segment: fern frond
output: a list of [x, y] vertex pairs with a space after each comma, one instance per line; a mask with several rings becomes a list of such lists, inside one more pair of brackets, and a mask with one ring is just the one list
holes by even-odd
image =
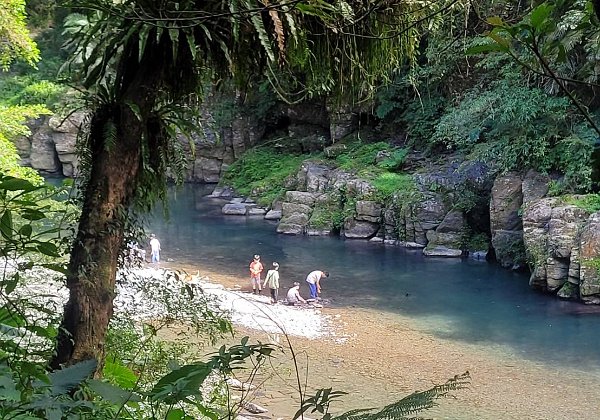
[[[275, 36], [277, 40], [278, 49], [280, 60], [283, 60], [284, 56], [285, 48], [285, 35], [283, 25], [278, 13], [276, 9], [270, 8], [268, 12], [271, 19], [273, 23], [274, 27]], [[263, 0], [263, 4], [268, 7], [270, 3], [268, 0]]]
[[113, 120], [108, 120], [103, 127], [103, 133], [104, 147], [106, 151], [110, 151], [116, 144], [118, 138], [117, 133], [117, 128]]
[[470, 376], [469, 371], [450, 379], [446, 383], [436, 386], [424, 391], [418, 391], [396, 402], [386, 406], [378, 412], [372, 412], [372, 409], [364, 410], [353, 410], [332, 418], [332, 420], [405, 420], [412, 416], [437, 405], [436, 400], [447, 395], [449, 392], [465, 388], [470, 384]]

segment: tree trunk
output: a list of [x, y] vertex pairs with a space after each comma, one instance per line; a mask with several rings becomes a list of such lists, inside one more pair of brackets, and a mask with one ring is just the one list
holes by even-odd
[[[90, 137], [91, 161], [90, 178], [84, 193], [83, 206], [76, 239], [72, 247], [67, 286], [70, 292], [57, 342], [56, 354], [50, 365], [53, 369], [90, 359], [97, 359], [99, 371], [102, 366], [106, 333], [113, 313], [113, 303], [119, 254], [123, 246], [125, 226], [142, 168], [141, 159], [142, 142], [146, 127], [144, 123], [152, 108], [156, 95], [156, 88], [152, 89], [157, 79], [139, 70], [122, 101], [97, 110], [92, 119]], [[116, 139], [107, 139], [107, 126], [116, 126]], [[136, 103], [143, 118], [138, 118], [127, 103]]]

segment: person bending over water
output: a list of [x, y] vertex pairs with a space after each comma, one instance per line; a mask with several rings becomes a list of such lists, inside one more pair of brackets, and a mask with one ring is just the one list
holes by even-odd
[[329, 273], [327, 271], [315, 270], [308, 274], [305, 281], [309, 284], [310, 292], [310, 299], [317, 299], [321, 291], [320, 280], [323, 278], [329, 277]]

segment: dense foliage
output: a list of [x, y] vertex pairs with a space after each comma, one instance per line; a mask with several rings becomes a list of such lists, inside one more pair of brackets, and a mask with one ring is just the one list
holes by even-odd
[[[180, 177], [185, 157], [176, 136], [193, 132], [201, 86], [231, 77], [239, 90], [269, 82], [278, 96], [288, 102], [324, 94], [338, 104], [345, 98], [369, 100], [379, 82], [394, 82], [379, 89], [372, 106], [379, 127], [392, 127], [401, 145], [382, 134], [380, 141], [348, 142], [334, 158], [317, 157], [371, 181], [380, 200], [404, 205], [417, 198], [411, 176], [403, 172], [409, 149], [421, 150], [434, 159], [451, 152], [490, 164], [498, 172], [533, 168], [554, 176], [553, 194], [597, 191], [598, 101], [597, 97], [600, 37], [591, 1], [573, 0], [546, 1], [529, 10], [523, 2], [485, 1], [463, 8], [468, 2], [334, 2], [296, 2], [275, 7], [266, 2], [236, 1], [202, 3], [190, 1], [174, 2], [124, 1], [75, 1], [81, 10], [95, 13], [70, 15], [66, 27], [71, 74], [94, 117], [89, 120], [89, 136], [81, 157], [90, 174], [89, 197], [107, 197], [105, 177], [122, 168], [130, 171], [116, 176], [125, 184], [121, 201], [110, 202], [110, 211], [102, 211], [97, 202], [89, 202], [84, 220], [93, 212], [116, 215], [102, 226], [82, 227], [82, 233], [99, 233], [78, 239], [85, 252], [72, 260], [71, 275], [82, 274], [84, 286], [92, 284], [115, 263], [132, 208], [147, 210], [156, 198], [163, 198], [167, 174]], [[61, 60], [54, 57], [40, 74], [16, 68], [0, 80], [0, 173], [2, 254], [20, 262], [13, 271], [3, 271], [0, 322], [4, 334], [0, 361], [1, 415], [53, 418], [65, 416], [186, 418], [201, 414], [212, 419], [224, 413], [203, 400], [197, 389], [216, 370], [223, 380], [247, 359], [259, 365], [272, 353], [270, 346], [242, 344], [221, 351], [208, 360], [173, 365], [166, 355], [184, 357], [180, 346], [164, 347], [148, 324], [140, 334], [135, 325], [115, 322], [107, 337], [106, 362], [101, 370], [108, 382], [85, 381], [100, 365], [87, 361], [47, 374], [52, 344], [57, 337], [57, 319], [37, 302], [13, 294], [23, 273], [37, 265], [65, 273], [64, 257], [69, 245], [59, 221], [37, 174], [21, 167], [13, 140], [29, 133], [23, 122], [55, 110], [66, 89], [54, 77]], [[266, 145], [247, 154], [232, 166], [222, 181], [268, 205], [280, 197], [286, 183], [307, 156], [284, 154]], [[0, 3], [0, 66], [6, 70], [17, 59], [33, 65], [40, 57], [24, 26], [24, 1], [10, 0]], [[403, 411], [402, 401], [376, 413], [352, 413], [341, 418], [402, 418], [430, 405], [433, 399], [463, 385], [469, 376], [460, 376], [448, 385], [408, 399], [414, 410]], [[357, 198], [344, 193], [321, 221], [340, 228]], [[323, 390], [304, 401], [299, 413], [312, 409], [325, 415], [335, 391]], [[43, 27], [54, 12], [54, 2], [33, 1], [29, 8]], [[229, 125], [235, 118], [236, 106], [219, 106], [214, 116], [219, 124]], [[597, 195], [567, 199], [591, 212], [598, 209]], [[257, 115], [265, 116], [275, 102], [270, 94], [253, 104]], [[201, 313], [222, 333], [229, 329], [207, 311]], [[114, 278], [102, 285], [110, 296], [114, 287]], [[133, 149], [135, 156], [125, 163], [117, 160]], [[116, 234], [110, 244], [101, 243], [109, 234]], [[470, 205], [459, 203], [457, 208], [467, 211]], [[41, 36], [49, 44], [56, 38]]]

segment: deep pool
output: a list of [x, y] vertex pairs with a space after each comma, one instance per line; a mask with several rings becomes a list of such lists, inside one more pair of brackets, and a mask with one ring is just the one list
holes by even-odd
[[[259, 217], [223, 216], [220, 210], [225, 201], [206, 197], [213, 187], [188, 185], [170, 193], [170, 216], [167, 221], [160, 213], [150, 219], [151, 231], [160, 238], [163, 250], [162, 258], [188, 265], [199, 264], [213, 267], [227, 274], [239, 276], [241, 285], [247, 282], [247, 268], [253, 254], [259, 253], [266, 267], [273, 261], [279, 261], [282, 283], [285, 287], [303, 279], [313, 269], [328, 270], [332, 275], [323, 281], [323, 297], [331, 299], [332, 305], [360, 307], [410, 316], [425, 330], [436, 335], [454, 340], [493, 346], [502, 346], [518, 356], [558, 367], [563, 366], [600, 372], [600, 308], [562, 301], [536, 293], [528, 288], [528, 276], [505, 270], [493, 264], [467, 259], [426, 258], [418, 251], [355, 240], [344, 240], [334, 237], [304, 237], [280, 235], [275, 232], [276, 224]], [[304, 284], [301, 293], [309, 294]]]

